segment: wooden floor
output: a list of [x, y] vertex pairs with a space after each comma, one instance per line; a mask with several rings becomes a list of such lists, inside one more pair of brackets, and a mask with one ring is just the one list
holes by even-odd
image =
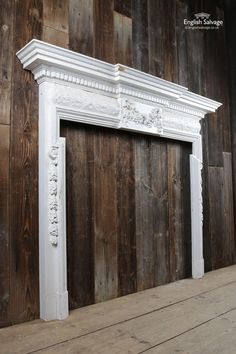
[[0, 330], [0, 354], [33, 353], [47, 354], [104, 353], [110, 354], [121, 353], [171, 353], [227, 354], [236, 353], [236, 265], [206, 274], [204, 278], [200, 280], [187, 279], [113, 300], [72, 311], [69, 318], [64, 321], [44, 322], [39, 320]]

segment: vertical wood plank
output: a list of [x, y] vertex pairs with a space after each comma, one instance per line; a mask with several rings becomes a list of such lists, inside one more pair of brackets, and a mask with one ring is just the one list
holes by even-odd
[[114, 17], [113, 13], [114, 9], [114, 1], [96, 0], [94, 7], [95, 11], [94, 16], [94, 23], [95, 45], [95, 58], [103, 60], [114, 64]]
[[43, 40], [52, 44], [67, 48], [68, 46], [68, 23], [69, 13], [68, 15], [69, 9], [69, 0], [43, 0], [43, 29], [42, 38]]
[[9, 306], [10, 291], [9, 276], [10, 272], [9, 265], [10, 261], [9, 256], [9, 246], [10, 248], [9, 239], [9, 155], [10, 133], [10, 127], [6, 125], [0, 125], [0, 327], [9, 323], [8, 304]]
[[94, 155], [94, 175], [93, 179], [94, 183], [94, 223], [95, 245], [95, 253], [94, 257], [95, 267], [95, 302], [101, 301], [116, 297], [118, 292], [118, 284], [117, 269], [118, 265], [117, 258], [117, 191], [116, 161], [117, 145], [116, 136], [110, 133], [109, 129], [105, 129], [97, 132], [95, 136]]
[[210, 216], [210, 228], [211, 236], [212, 258], [212, 264], [213, 270], [224, 266], [224, 238], [221, 236], [224, 235], [224, 212], [223, 189], [224, 178], [223, 173], [223, 167], [209, 167], [209, 194]]
[[11, 95], [11, 91], [12, 87], [11, 83], [12, 79], [12, 63], [13, 41], [13, 24], [14, 4], [13, 0], [9, 1], [1, 1], [0, 4], [1, 9], [0, 12], [0, 124], [10, 124], [10, 117]]
[[188, 7], [186, 3], [181, 1], [182, 0], [176, 0], [176, 41], [177, 57], [177, 61], [176, 66], [177, 64], [178, 80], [178, 84], [188, 87], [188, 66], [187, 45], [187, 31], [185, 30], [184, 23], [184, 19], [188, 19]]
[[202, 31], [192, 30], [187, 30], [187, 45], [188, 67], [188, 74], [189, 78], [188, 82], [189, 90], [199, 94], [203, 94], [204, 96], [205, 84], [203, 71], [204, 65], [204, 34]]
[[[225, 41], [226, 34], [223, 28], [221, 31], [216, 31], [218, 36], [217, 41], [222, 49], [218, 54], [217, 58], [218, 58], [217, 64], [218, 78], [219, 82], [218, 86], [219, 92], [218, 100], [224, 104], [219, 111], [220, 117], [222, 121], [222, 128], [223, 138], [222, 136], [223, 144], [223, 152], [231, 152], [232, 148], [231, 135], [230, 112], [229, 101], [229, 96], [230, 76], [229, 67], [227, 58], [228, 50], [226, 46], [226, 39]], [[216, 7], [216, 17], [224, 21], [224, 24], [226, 24], [226, 21], [224, 17], [224, 9]]]
[[170, 14], [164, 18], [166, 19], [165, 27], [165, 32], [164, 53], [164, 79], [174, 82], [176, 82], [178, 77], [177, 75], [178, 71], [177, 66], [177, 59], [176, 36], [176, 0], [171, 0], [164, 3], [164, 11], [163, 15], [167, 13]]
[[133, 27], [132, 25], [133, 31], [132, 35], [133, 41], [133, 64], [134, 68], [141, 70], [145, 72], [149, 72], [149, 60], [148, 37], [148, 9], [146, 0], [137, 0], [132, 2], [132, 11]]
[[135, 191], [134, 168], [133, 138], [131, 134], [120, 134], [118, 141], [117, 166], [117, 207], [118, 213], [117, 217], [118, 225], [118, 278], [119, 296], [120, 296], [135, 292], [137, 287], [136, 280], [137, 276], [136, 263], [136, 258], [135, 215]]
[[[226, 36], [226, 43], [228, 51], [228, 62], [230, 71], [230, 75], [231, 79], [229, 83], [230, 91], [230, 120], [231, 126], [230, 133], [231, 131], [232, 153], [233, 180], [234, 205], [234, 229], [236, 233], [236, 80], [231, 78], [236, 78], [236, 64], [235, 66], [236, 58], [236, 46], [234, 45], [234, 41], [236, 34], [236, 28], [233, 20], [236, 9], [236, 3], [232, 0], [226, 0], [225, 3], [225, 14]], [[236, 242], [235, 244], [235, 256], [236, 254]]]
[[224, 152], [223, 155], [224, 164], [223, 185], [223, 193], [224, 201], [223, 199], [224, 211], [224, 265], [230, 265], [234, 264], [235, 260], [235, 241], [234, 218], [233, 192], [232, 169], [232, 158], [231, 153]]
[[114, 36], [115, 58], [115, 62], [130, 66], [132, 66], [132, 19], [116, 12], [114, 12]]
[[208, 130], [208, 119], [206, 118], [202, 120], [201, 124], [203, 152], [203, 157], [202, 180], [202, 186], [203, 208], [203, 251], [205, 271], [212, 271], [212, 244], [210, 226], [210, 212], [209, 189], [209, 181], [208, 158], [208, 141], [209, 137]]
[[[37, 146], [38, 138], [38, 88], [31, 73], [24, 70], [16, 57], [14, 57], [14, 76], [12, 109], [11, 130], [10, 181], [11, 189], [10, 194], [11, 216], [10, 214], [11, 253], [11, 258], [10, 289], [11, 293], [10, 302], [10, 317], [13, 323], [20, 322], [36, 318], [39, 316], [39, 296], [38, 273], [38, 150]], [[27, 42], [33, 38], [41, 39], [42, 29], [42, 20], [43, 12], [41, 0], [25, 0], [24, 2], [16, 1], [16, 16], [14, 29], [15, 37], [14, 53], [23, 47]]]
[[[219, 35], [218, 31], [206, 31], [204, 41], [204, 58], [205, 78], [206, 82], [205, 95], [210, 98], [220, 101], [222, 98], [220, 94], [220, 88], [222, 84], [221, 80], [226, 80], [220, 74], [221, 69], [220, 68], [223, 63], [221, 62], [223, 49], [222, 44], [219, 40]], [[221, 106], [216, 113], [211, 114], [206, 118], [208, 121], [208, 147], [207, 145], [208, 153], [208, 166], [223, 167], [223, 133], [223, 120], [222, 114], [224, 110]], [[210, 9], [212, 17], [216, 18], [216, 8], [212, 6], [212, 2], [210, 0], [206, 0], [206, 9]], [[214, 44], [215, 43], [219, 43], [219, 47]]]
[[153, 277], [155, 286], [167, 283], [170, 281], [169, 242], [169, 237], [168, 194], [168, 188], [167, 177], [168, 173], [167, 158], [167, 144], [164, 140], [153, 138], [151, 148], [151, 170], [152, 182], [151, 186], [152, 194], [152, 211], [154, 215], [153, 224], [154, 238], [154, 242], [153, 246], [154, 252], [153, 256], [155, 265]]
[[[170, 81], [176, 82], [177, 78], [177, 60], [176, 37], [176, 1], [173, 0], [166, 2], [159, 0], [150, 0], [148, 3], [148, 25], [149, 31], [148, 35], [149, 47], [149, 72], [160, 77]], [[165, 16], [168, 12], [169, 16]]]
[[94, 56], [94, 20], [95, 22], [94, 15], [94, 0], [69, 0], [69, 46], [71, 50], [90, 56]]
[[67, 183], [67, 218], [68, 222], [67, 227], [68, 274], [68, 279], [69, 301], [70, 309], [76, 308], [94, 303], [94, 235], [92, 225], [93, 221], [92, 202], [93, 198], [92, 191], [93, 159], [93, 132], [91, 128], [87, 130], [81, 125], [74, 123], [68, 124], [64, 121], [61, 126], [61, 136], [66, 136], [67, 179], [70, 183]]
[[181, 278], [182, 274], [183, 250], [184, 247], [183, 242], [183, 234], [182, 213], [183, 213], [181, 199], [181, 171], [180, 167], [181, 159], [181, 148], [178, 143], [170, 142], [168, 145], [168, 185], [169, 207], [169, 227], [170, 249], [170, 276], [171, 282]]
[[68, 33], [68, 12], [69, 8], [68, 4], [68, 0], [43, 0], [43, 25], [49, 27], [54, 28], [55, 30], [63, 32]]
[[162, 15], [163, 13], [163, 2], [158, 0], [159, 1], [153, 0], [148, 0], [148, 40], [149, 64], [149, 73], [157, 76], [163, 78], [164, 76], [164, 62], [163, 58], [164, 54], [164, 38], [165, 32], [163, 23], [164, 19]]
[[154, 285], [154, 268], [153, 245], [153, 227], [154, 217], [152, 207], [152, 190], [151, 171], [150, 140], [144, 137], [136, 138], [134, 151], [135, 157], [135, 182], [136, 186], [135, 191], [135, 204], [136, 226], [136, 236], [137, 258], [137, 289], [138, 291], [153, 287]]

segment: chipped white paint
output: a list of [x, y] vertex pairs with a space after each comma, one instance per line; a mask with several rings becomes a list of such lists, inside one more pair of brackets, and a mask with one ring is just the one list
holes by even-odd
[[202, 239], [202, 185], [201, 173], [202, 163], [202, 145], [200, 129], [200, 120], [208, 113], [213, 112], [222, 104], [190, 92], [187, 88], [119, 64], [114, 65], [36, 40], [32, 40], [16, 54], [26, 69], [31, 70], [39, 85], [39, 206], [40, 272], [40, 315], [42, 319], [49, 320], [66, 318], [68, 314], [68, 299], [66, 279], [66, 219], [65, 182], [65, 144], [64, 139], [60, 137], [60, 119], [69, 120], [117, 129], [131, 130], [192, 143], [192, 153], [190, 157], [191, 191], [192, 259], [192, 278], [199, 278], [203, 276], [204, 270]]

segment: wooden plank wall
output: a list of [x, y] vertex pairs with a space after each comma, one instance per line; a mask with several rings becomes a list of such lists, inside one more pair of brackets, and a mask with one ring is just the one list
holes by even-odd
[[[233, 165], [233, 173], [234, 207], [236, 207], [236, 47], [235, 43], [236, 33], [236, 28], [234, 24], [234, 15], [236, 12], [236, 5], [235, 1], [231, 0], [225, 0], [225, 9], [226, 31], [226, 35], [228, 45], [229, 61], [229, 73], [231, 78], [230, 83], [230, 105], [231, 127], [232, 143]], [[234, 217], [234, 226], [236, 231], [236, 217]], [[235, 246], [236, 249], [236, 243]]]
[[61, 136], [65, 137], [67, 142], [67, 194], [68, 206], [67, 210], [68, 270], [68, 284], [70, 308], [72, 309], [124, 295], [191, 276], [191, 222], [189, 213], [190, 207], [190, 188], [189, 155], [191, 151], [191, 145], [143, 135], [117, 131], [64, 121], [61, 125]]
[[[232, 177], [232, 154], [229, 91], [227, 44], [225, 37], [225, 27], [219, 31], [191, 32], [185, 31], [183, 27], [183, 18], [192, 17], [195, 12], [204, 11], [218, 18], [224, 18], [223, 0], [198, 0], [65, 0], [0, 0], [0, 146], [1, 150], [0, 171], [0, 194], [1, 198], [0, 211], [0, 253], [0, 316], [1, 326], [37, 318], [39, 314], [38, 285], [38, 197], [37, 148], [38, 90], [31, 74], [24, 71], [15, 56], [16, 51], [34, 37], [111, 62], [119, 62], [187, 86], [192, 90], [223, 102], [223, 106], [217, 113], [210, 116], [203, 122], [202, 129], [204, 140], [204, 158], [203, 181], [204, 203], [204, 251], [206, 270], [212, 270], [235, 262], [236, 247], [233, 223], [235, 215], [232, 209], [233, 202]], [[167, 153], [170, 159], [174, 158], [175, 154], [172, 150]], [[232, 145], [235, 153], [235, 137]], [[234, 6], [232, 0], [228, 6]], [[228, 36], [234, 36], [231, 31]]]

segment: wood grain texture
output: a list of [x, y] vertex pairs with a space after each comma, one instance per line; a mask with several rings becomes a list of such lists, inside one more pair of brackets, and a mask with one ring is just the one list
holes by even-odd
[[[236, 64], [235, 66], [236, 58], [236, 48], [234, 44], [234, 39], [236, 35], [236, 29], [234, 25], [233, 18], [234, 14], [236, 10], [236, 3], [231, 0], [225, 0], [225, 10], [226, 32], [226, 46], [228, 49], [228, 54], [229, 54], [228, 58], [229, 72], [231, 79], [229, 82], [230, 92], [230, 123], [231, 127], [230, 132], [231, 132], [232, 152], [233, 183], [234, 205], [234, 230], [236, 230], [236, 214], [235, 210], [236, 206], [236, 78]], [[235, 244], [236, 247], [236, 241]]]
[[[93, 161], [93, 149], [90, 149], [90, 145], [93, 144], [93, 139], [86, 138], [83, 126], [78, 129], [78, 124], [72, 124], [68, 126], [62, 123], [61, 134], [68, 137], [66, 146], [67, 160], [68, 161], [66, 170], [67, 178], [70, 182], [67, 186], [67, 194], [71, 196], [67, 200], [67, 218], [72, 221], [68, 223], [67, 230], [68, 239], [67, 244], [67, 252], [71, 256], [67, 258], [68, 262], [68, 290], [70, 294], [69, 303], [71, 309], [76, 308], [94, 303], [94, 260], [93, 256], [94, 250], [94, 235], [92, 227], [93, 219], [92, 206], [91, 204], [93, 200], [91, 180], [93, 173], [90, 168], [91, 164], [86, 164], [87, 160]], [[73, 193], [70, 192], [73, 187]]]
[[148, 9], [146, 0], [137, 0], [132, 2], [132, 18], [133, 22], [132, 26], [133, 32], [132, 31], [133, 45], [133, 65], [135, 69], [141, 70], [145, 72], [149, 72], [149, 58], [148, 35]]
[[87, 55], [94, 56], [94, 0], [69, 0], [69, 45], [71, 50], [82, 53]]
[[151, 170], [152, 180], [151, 184], [152, 198], [152, 210], [155, 211], [155, 216], [153, 222], [153, 255], [155, 264], [153, 277], [155, 286], [167, 283], [170, 281], [170, 263], [169, 254], [170, 250], [169, 227], [168, 192], [168, 177], [167, 154], [167, 142], [164, 140], [160, 140], [152, 139], [150, 160], [152, 161], [151, 166]]
[[[211, 242], [212, 252], [212, 267], [213, 269], [222, 267], [224, 263], [225, 247], [225, 243], [224, 226], [224, 222], [222, 222], [224, 219], [223, 186], [224, 181], [223, 180], [223, 176], [224, 172], [222, 167], [209, 167], [209, 202], [211, 214], [210, 215]], [[221, 250], [224, 249], [224, 252]], [[224, 235], [224, 239], [222, 236]]]
[[67, 48], [69, 39], [68, 36], [68, 26], [69, 20], [68, 22], [69, 12], [69, 0], [43, 0], [43, 27], [42, 40], [43, 40], [52, 44]]
[[0, 120], [0, 124], [10, 124], [10, 114], [12, 82], [12, 68], [13, 34], [14, 6], [14, 1], [10, 0], [6, 1], [2, 0], [0, 3], [0, 59]]
[[129, 66], [132, 66], [132, 19], [117, 12], [114, 12], [114, 36], [115, 58], [115, 62]]
[[224, 223], [224, 233], [225, 237], [224, 242], [225, 240], [224, 265], [230, 265], [234, 263], [235, 259], [235, 254], [234, 252], [235, 248], [234, 229], [234, 225], [233, 190], [233, 186], [232, 175], [233, 177], [232, 168], [232, 158], [231, 153], [224, 152], [223, 155], [224, 164], [223, 181], [223, 191]]
[[[10, 287], [9, 318], [14, 323], [37, 318], [39, 314], [38, 258], [38, 165], [37, 161], [38, 157], [38, 88], [31, 73], [23, 70], [22, 66], [16, 57], [14, 57], [14, 76], [12, 110], [11, 124], [10, 183], [11, 187], [10, 194], [10, 204], [11, 208], [10, 223], [10, 242], [11, 246], [10, 253]], [[42, 18], [43, 14], [42, 3], [40, 0], [34, 1], [27, 0], [23, 2], [16, 2], [16, 11], [17, 15], [15, 20], [14, 39], [14, 53], [24, 46], [31, 38], [41, 38], [42, 28]]]
[[164, 38], [165, 32], [164, 23], [165, 19], [162, 14], [163, 14], [164, 2], [160, 1], [150, 0], [148, 3], [148, 24], [149, 22], [148, 31], [148, 49], [149, 71], [150, 73], [159, 77], [164, 78]]
[[94, 51], [95, 57], [99, 59], [104, 60], [110, 63], [115, 63], [114, 56], [114, 17], [113, 13], [114, 7], [114, 2], [112, 1], [100, 0], [96, 0], [94, 6]]
[[69, 0], [43, 0], [43, 25], [49, 27], [53, 28], [58, 31], [62, 31], [63, 32], [68, 33], [68, 20], [69, 4]]
[[[205, 37], [204, 52], [205, 73], [206, 83], [206, 89], [205, 94], [209, 97], [216, 100], [224, 100], [220, 93], [220, 89], [222, 77], [220, 73], [222, 70], [220, 65], [224, 65], [222, 61], [222, 54], [223, 50], [219, 50], [213, 43], [220, 43], [220, 48], [224, 48], [224, 44], [219, 37], [218, 31], [212, 31], [212, 34], [206, 31]], [[212, 114], [207, 117], [208, 123], [208, 129], [207, 134], [209, 134], [208, 139], [208, 144], [207, 148], [208, 154], [208, 166], [214, 166], [223, 167], [223, 118], [222, 113], [224, 109], [221, 106], [216, 113]], [[216, 16], [215, 9], [211, 9], [213, 10], [212, 16]], [[212, 7], [211, 6], [208, 0], [208, 8]], [[213, 57], [216, 60], [212, 60]]]
[[118, 261], [117, 256], [117, 188], [116, 161], [117, 145], [116, 136], [109, 129], [97, 131], [94, 137], [94, 174], [93, 178], [94, 188], [94, 218], [95, 248], [94, 252], [95, 266], [95, 301], [97, 302], [116, 297], [118, 292], [117, 287], [118, 280], [117, 275], [117, 265]]
[[183, 2], [180, 0], [176, 0], [176, 40], [177, 62], [178, 80], [178, 84], [182, 85], [183, 86], [188, 87], [189, 76], [188, 67], [187, 42], [187, 32], [185, 29], [183, 21], [184, 18], [188, 18], [188, 7], [186, 3], [187, 2]]
[[183, 211], [182, 209], [181, 176], [181, 147], [174, 143], [168, 143], [168, 186], [169, 208], [169, 227], [170, 249], [170, 268], [171, 280], [173, 281], [181, 277], [181, 271], [183, 252], [183, 230], [182, 215]]
[[9, 280], [10, 271], [9, 267], [10, 263], [9, 225], [9, 160], [10, 138], [10, 127], [7, 125], [0, 125], [0, 246], [1, 244], [0, 251], [0, 327], [9, 321], [8, 316], [8, 308], [10, 296], [10, 287]]
[[118, 295], [120, 296], [135, 292], [137, 288], [137, 278], [136, 255], [136, 241], [135, 216], [134, 212], [135, 208], [135, 190], [134, 167], [134, 156], [133, 137], [129, 133], [120, 135], [118, 140], [117, 163], [117, 210], [118, 244]]
[[43, 33], [42, 40], [51, 44], [65, 48], [68, 48], [68, 35], [67, 33], [63, 31], [59, 31], [53, 28], [45, 26], [43, 26]]
[[149, 138], [142, 137], [135, 141], [134, 153], [135, 169], [135, 207], [136, 229], [136, 243], [137, 265], [137, 289], [138, 291], [153, 287], [154, 285], [154, 269], [155, 265], [153, 253], [153, 225], [156, 214], [152, 207], [152, 178], [150, 169], [152, 162], [150, 158], [151, 143]]

